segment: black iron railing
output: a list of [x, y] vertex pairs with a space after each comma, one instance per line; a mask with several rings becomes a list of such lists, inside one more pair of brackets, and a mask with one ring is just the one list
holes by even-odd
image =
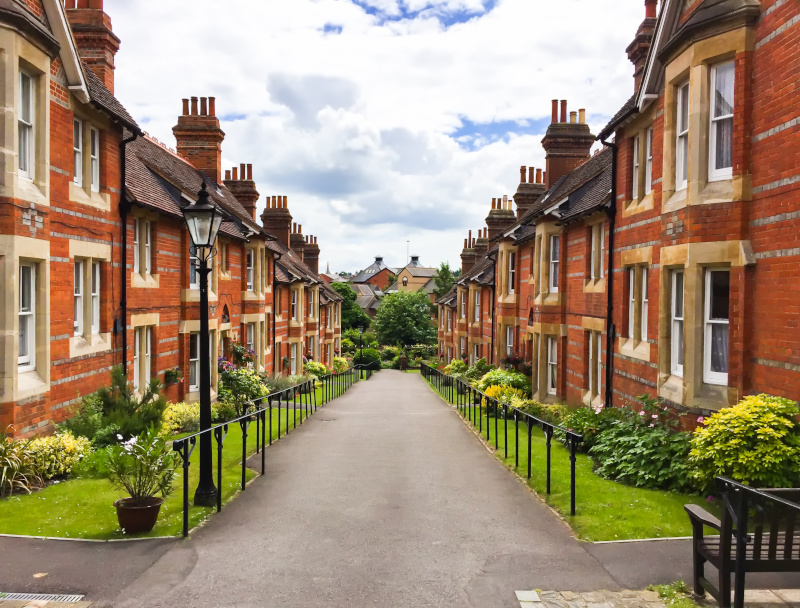
[[574, 516], [576, 512], [576, 466], [577, 448], [583, 438], [580, 434], [546, 421], [488, 396], [461, 379], [455, 378], [423, 363], [421, 367], [421, 374], [446, 400], [455, 405], [459, 413], [475, 427], [479, 434], [483, 435], [484, 415], [486, 424], [485, 432], [486, 440], [490, 442], [491, 432], [491, 418], [493, 413], [494, 439], [495, 449], [499, 451], [499, 419], [503, 419], [504, 451], [504, 458], [509, 459], [508, 446], [509, 421], [513, 419], [514, 427], [515, 470], [519, 469], [519, 426], [522, 421], [527, 433], [527, 480], [532, 477], [532, 434], [534, 426], [541, 428], [545, 436], [546, 452], [546, 493], [551, 495], [552, 441], [555, 430], [564, 434], [570, 458], [570, 513]]
[[[346, 371], [309, 380], [247, 403], [244, 409], [246, 413], [239, 417], [208, 429], [173, 441], [171, 448], [181, 456], [183, 475], [183, 537], [189, 536], [189, 478], [190, 458], [201, 435], [211, 433], [216, 443], [217, 469], [217, 512], [222, 510], [222, 495], [223, 447], [230, 425], [239, 424], [242, 434], [241, 491], [246, 491], [247, 461], [247, 442], [251, 426], [255, 421], [256, 453], [261, 455], [261, 475], [265, 472], [265, 447], [273, 443], [273, 429], [279, 439], [300, 424], [320, 407], [341, 396], [360, 379], [370, 379], [374, 372], [357, 366]], [[317, 382], [321, 383], [318, 400], [317, 393]], [[275, 422], [272, 415], [275, 409], [278, 413]]]

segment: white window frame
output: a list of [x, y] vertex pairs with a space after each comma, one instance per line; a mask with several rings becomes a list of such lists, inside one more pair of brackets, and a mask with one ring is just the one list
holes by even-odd
[[[703, 366], [703, 379], [705, 383], [710, 384], [728, 386], [728, 373], [716, 372], [711, 370], [712, 334], [714, 325], [725, 325], [730, 333], [730, 313], [727, 320], [710, 319], [711, 307], [711, 275], [715, 272], [730, 272], [726, 269], [714, 268], [705, 269], [704, 293], [704, 343]], [[730, 291], [729, 293], [729, 307], [730, 305]], [[730, 288], [730, 278], [729, 280], [729, 290]], [[730, 368], [730, 360], [728, 364]]]
[[589, 395], [591, 400], [602, 395], [602, 372], [601, 368], [602, 356], [602, 342], [601, 333], [597, 331], [588, 331], [588, 348], [589, 352], [588, 369], [588, 379]]
[[255, 273], [254, 269], [255, 261], [255, 257], [253, 249], [249, 248], [246, 251], [246, 290], [250, 292], [254, 291], [254, 285]]
[[604, 275], [604, 222], [592, 226], [591, 239], [591, 254], [590, 275], [592, 280], [600, 280]]
[[478, 344], [474, 344], [473, 347], [473, 364], [478, 361], [481, 357], [480, 356], [480, 345]]
[[649, 127], [646, 132], [645, 163], [645, 195], [649, 195], [652, 191], [652, 179], [653, 157], [653, 140], [654, 134], [653, 127]]
[[558, 273], [560, 261], [560, 235], [550, 235], [550, 252], [549, 268], [550, 272], [549, 279], [549, 291], [552, 293], [558, 293], [559, 287]]
[[461, 317], [462, 319], [466, 319], [467, 312], [466, 311], [467, 306], [466, 291], [462, 291], [461, 296]]
[[308, 317], [310, 318], [314, 318], [314, 299], [315, 301], [314, 295], [314, 291], [310, 289], [309, 294], [309, 306]]
[[[675, 190], [678, 191], [686, 189], [688, 182], [688, 163], [689, 143], [688, 139], [689, 127], [689, 81], [677, 86], [676, 121], [676, 154], [675, 177]], [[685, 125], [682, 121], [684, 110], [686, 115]], [[684, 101], [684, 91], [686, 92]]]
[[138, 218], [134, 218], [133, 225], [134, 229], [133, 240], [133, 271], [136, 273], [140, 273], [140, 259], [141, 255], [140, 240], [140, 221]]
[[[684, 370], [683, 358], [684, 340], [685, 292], [685, 272], [681, 269], [671, 271], [671, 300], [670, 304], [671, 328], [671, 339], [670, 374], [683, 378]], [[680, 315], [678, 312], [678, 296], [680, 299]], [[680, 275], [680, 291], [678, 288], [678, 278]]]
[[85, 315], [84, 306], [85, 276], [85, 272], [86, 264], [84, 259], [74, 259], [74, 270], [73, 277], [74, 281], [73, 290], [73, 336], [84, 336], [84, 319]]
[[91, 261], [91, 311], [90, 316], [91, 328], [91, 332], [94, 336], [100, 334], [100, 305], [101, 283], [101, 262], [97, 261]]
[[444, 318], [445, 311], [444, 307], [440, 307], [439, 309], [440, 319], [440, 326], [443, 330], [445, 326], [445, 316]]
[[640, 338], [642, 342], [646, 342], [648, 334], [647, 332], [648, 318], [648, 289], [649, 267], [644, 266], [641, 270], [642, 291], [641, 296], [641, 307], [640, 314], [641, 318], [640, 327]]
[[[733, 107], [730, 114], [715, 116], [715, 101], [717, 74], [720, 69], [731, 69], [733, 72], [733, 87], [735, 96], [735, 65], [734, 61], [728, 61], [712, 66], [710, 71], [709, 110], [709, 156], [708, 181], [715, 181], [732, 179], [732, 170], [733, 154], [731, 154], [731, 166], [717, 169], [715, 161], [718, 143], [716, 125], [722, 121], [729, 121], [733, 123], [734, 119]], [[733, 124], [731, 128], [731, 151], [733, 148]]]
[[[26, 355], [20, 355], [18, 350], [18, 370], [22, 372], [35, 369], [36, 363], [36, 265], [32, 263], [20, 263], [18, 284], [19, 290], [19, 297], [17, 309], [20, 346], [26, 346]], [[28, 293], [29, 305], [27, 309], [23, 306], [24, 299], [23, 276], [26, 272], [29, 273], [29, 286], [30, 292]]]
[[552, 336], [547, 336], [547, 393], [550, 395], [557, 395], [557, 390], [558, 347], [556, 338]]
[[[18, 176], [33, 181], [35, 174], [35, 140], [34, 131], [36, 123], [35, 110], [35, 91], [36, 85], [35, 78], [23, 70], [19, 70], [18, 127]], [[29, 94], [27, 108], [24, 108], [24, 92], [26, 88]], [[27, 109], [27, 121], [24, 116], [23, 109]]]
[[91, 191], [96, 193], [100, 191], [100, 141], [98, 128], [90, 127], [90, 169]]
[[141, 334], [141, 328], [135, 328], [134, 331], [133, 358], [133, 387], [134, 391], [139, 391], [140, 385], [140, 356]]
[[636, 135], [633, 139], [632, 177], [632, 201], [639, 201], [639, 190], [640, 150], [640, 136]]
[[474, 306], [474, 322], [480, 322], [481, 297], [481, 293], [480, 289], [475, 291]]
[[196, 253], [195, 245], [190, 245], [189, 250], [189, 289], [196, 290], [200, 289], [200, 273], [198, 268], [200, 260]]
[[298, 350], [297, 347], [297, 343], [292, 343], [290, 346], [290, 371], [291, 375], [296, 375], [298, 367], [297, 364], [297, 354]]
[[628, 313], [628, 338], [632, 340], [635, 336], [636, 301], [636, 292], [635, 283], [636, 267], [632, 266], [628, 268], [629, 280], [629, 293], [628, 304], [629, 308]]
[[448, 332], [452, 331], [452, 315], [450, 311], [447, 311], [446, 315], [447, 317], [447, 330]]
[[514, 326], [506, 326], [506, 355], [510, 356], [514, 354]]
[[466, 352], [466, 341], [464, 337], [460, 337], [460, 347], [459, 358], [461, 358], [463, 354], [467, 353]]
[[152, 327], [143, 327], [144, 337], [144, 348], [143, 369], [144, 387], [147, 388], [150, 384], [152, 372]]
[[73, 122], [73, 157], [74, 161], [73, 176], [73, 182], [78, 186], [83, 186], [83, 175], [84, 171], [83, 160], [83, 144], [84, 122], [74, 117]]
[[512, 296], [515, 292], [516, 259], [516, 252], [510, 252], [508, 258], [508, 280], [507, 293]]
[[291, 319], [296, 321], [298, 318], [298, 292], [296, 289], [292, 289], [291, 292], [292, 293], [291, 298]]
[[145, 242], [144, 253], [144, 271], [146, 275], [151, 275], [152, 253], [152, 223], [148, 220], [144, 220], [144, 238]]
[[[199, 391], [200, 376], [199, 361], [200, 361], [199, 340], [199, 333], [192, 333], [189, 337], [189, 374], [188, 383], [190, 391]], [[192, 383], [192, 373], [193, 369], [195, 373], [195, 384]], [[192, 352], [193, 348], [194, 344], [194, 357]]]

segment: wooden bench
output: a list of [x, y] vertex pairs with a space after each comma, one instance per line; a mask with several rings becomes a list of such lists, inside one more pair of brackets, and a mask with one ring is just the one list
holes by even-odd
[[[716, 599], [721, 608], [731, 608], [731, 574], [734, 574], [734, 608], [744, 608], [745, 573], [750, 572], [800, 572], [800, 530], [796, 530], [796, 523], [800, 525], [800, 489], [755, 489], [723, 477], [717, 477], [716, 484], [723, 506], [721, 520], [714, 517], [698, 505], [684, 505], [693, 527], [693, 578], [695, 595], [702, 597], [707, 591]], [[704, 575], [706, 561], [718, 570], [718, 583], [715, 587]], [[718, 531], [717, 536], [704, 536], [704, 526]]]

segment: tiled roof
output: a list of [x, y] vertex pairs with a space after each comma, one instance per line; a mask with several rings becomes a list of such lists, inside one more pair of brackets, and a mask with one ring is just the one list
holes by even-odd
[[87, 86], [92, 102], [122, 122], [124, 126], [132, 130], [139, 131], [139, 127], [135, 121], [125, 108], [107, 88], [87, 65], [83, 63], [83, 71], [85, 75]]
[[613, 159], [611, 148], [606, 148], [590, 158], [567, 175], [561, 180], [551, 190], [545, 198], [545, 208], [551, 207], [578, 189], [585, 185], [592, 179], [598, 175], [606, 168], [610, 167]]
[[13, 26], [25, 33], [36, 37], [43, 42], [49, 51], [54, 55], [58, 52], [60, 45], [52, 33], [30, 10], [23, 6], [25, 2], [18, 2], [14, 0], [0, 0], [0, 21]]
[[370, 266], [351, 279], [351, 283], [363, 283], [384, 270], [389, 270], [388, 266], [381, 260], [376, 259]]
[[457, 292], [457, 287], [455, 286], [444, 295], [436, 300], [437, 304], [448, 306], [449, 305], [454, 305]]
[[565, 223], [576, 219], [601, 208], [609, 201], [611, 192], [612, 173], [610, 165], [597, 176], [587, 183], [585, 187], [575, 191], [575, 197], [571, 196], [566, 209], [562, 216], [561, 223]]
[[606, 138], [611, 135], [620, 123], [637, 111], [635, 100], [637, 96], [634, 94], [622, 107], [603, 129], [597, 137], [598, 140], [608, 139]]
[[427, 268], [416, 266], [410, 266], [403, 269], [408, 271], [413, 277], [419, 277], [423, 278], [430, 277], [434, 277], [438, 276], [438, 270], [435, 268]]
[[326, 283], [319, 274], [313, 272], [300, 258], [294, 251], [285, 247], [282, 243], [276, 241], [271, 244], [279, 256], [275, 263], [275, 277], [278, 282], [288, 284], [300, 281], [312, 284], [319, 284], [321, 290], [325, 292], [329, 300], [337, 301], [342, 300], [341, 296]]

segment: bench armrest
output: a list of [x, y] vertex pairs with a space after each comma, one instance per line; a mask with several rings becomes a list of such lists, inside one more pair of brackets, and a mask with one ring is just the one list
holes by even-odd
[[688, 504], [683, 506], [688, 515], [693, 526], [700, 524], [710, 527], [719, 531], [721, 530], [721, 521], [713, 516], [700, 506], [693, 504]]

